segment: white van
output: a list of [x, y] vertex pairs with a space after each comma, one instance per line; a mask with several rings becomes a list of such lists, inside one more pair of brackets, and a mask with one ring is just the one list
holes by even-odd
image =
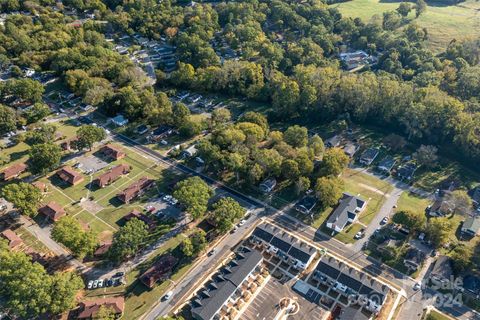
[[169, 300], [173, 295], [173, 291], [168, 291], [164, 296], [164, 300]]

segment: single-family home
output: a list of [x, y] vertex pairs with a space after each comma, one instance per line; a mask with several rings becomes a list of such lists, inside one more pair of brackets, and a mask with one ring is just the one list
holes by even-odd
[[128, 119], [127, 119], [122, 115], [118, 115], [113, 118], [111, 118], [111, 121], [115, 126], [120, 127], [124, 126], [128, 124]]
[[147, 125], [143, 124], [141, 125], [136, 128], [136, 132], [140, 135], [142, 135], [148, 132], [149, 129]]
[[424, 261], [426, 257], [425, 253], [413, 247], [410, 247], [405, 254], [403, 262], [406, 267], [411, 270], [416, 270], [421, 266]]
[[469, 216], [463, 223], [461, 229], [462, 236], [467, 237], [473, 237], [479, 234], [480, 226], [480, 217], [476, 216]]
[[84, 301], [79, 304], [79, 312], [77, 318], [80, 319], [95, 319], [97, 314], [102, 307], [109, 309], [114, 314], [116, 318], [120, 318], [123, 314], [125, 306], [124, 297], [109, 297], [105, 298], [99, 298], [94, 300]]
[[357, 220], [359, 214], [363, 211], [366, 206], [367, 201], [359, 197], [344, 193], [337, 206], [332, 213], [328, 219], [326, 223], [327, 228], [331, 229], [337, 232], [341, 232], [347, 225], [352, 223]]
[[359, 145], [355, 143], [351, 142], [347, 142], [344, 147], [343, 149], [345, 153], [348, 157], [352, 158], [359, 149]]
[[100, 149], [99, 152], [103, 154], [104, 157], [110, 159], [111, 161], [115, 161], [123, 158], [127, 155], [126, 154], [120, 147], [112, 144], [107, 144]]
[[406, 164], [399, 167], [397, 171], [397, 176], [401, 179], [409, 181], [412, 180], [412, 179], [417, 168], [417, 167], [414, 163], [410, 162]]
[[325, 146], [329, 148], [338, 147], [340, 144], [342, 140], [342, 139], [341, 135], [336, 135], [330, 138], [325, 141]]
[[100, 244], [98, 248], [97, 248], [93, 254], [94, 257], [96, 258], [100, 258], [104, 256], [109, 250], [112, 245], [112, 242], [107, 242]]
[[27, 165], [24, 163], [18, 163], [13, 165], [6, 168], [0, 172], [0, 179], [5, 180], [3, 181], [8, 181], [18, 177], [21, 174], [27, 170]]
[[147, 177], [142, 177], [142, 178], [132, 184], [117, 195], [117, 197], [121, 202], [125, 203], [129, 203], [137, 197], [142, 195], [145, 191], [151, 188], [155, 185], [155, 180], [151, 179]]
[[154, 263], [152, 267], [145, 271], [140, 277], [140, 281], [144, 284], [149, 288], [153, 288], [156, 283], [160, 281], [163, 281], [169, 278], [175, 265], [176, 265], [179, 260], [170, 254], [166, 254], [161, 257]]
[[316, 197], [312, 196], [306, 196], [296, 203], [294, 208], [298, 211], [304, 214], [310, 214], [317, 203], [317, 201]]
[[7, 240], [9, 248], [12, 250], [14, 249], [23, 243], [22, 239], [12, 230], [11, 229], [7, 229], [0, 233], [1, 238], [3, 238]]
[[131, 168], [129, 165], [123, 164], [119, 164], [101, 175], [92, 182], [100, 188], [104, 188], [104, 187], [109, 185], [119, 179], [122, 175], [126, 175], [130, 172]]
[[80, 173], [76, 172], [73, 168], [69, 166], [65, 166], [56, 173], [57, 176], [62, 180], [67, 183], [72, 185], [76, 185], [80, 183], [84, 180], [84, 178]]
[[395, 165], [396, 164], [396, 160], [391, 156], [386, 156], [385, 158], [381, 160], [377, 167], [379, 170], [387, 174], [389, 174]]
[[436, 217], [440, 217], [452, 214], [453, 210], [452, 206], [448, 200], [443, 197], [439, 198], [437, 198], [432, 205], [430, 205], [427, 209], [428, 214], [431, 216]]
[[479, 207], [480, 205], [480, 186], [476, 186], [472, 192], [472, 201], [475, 207]]
[[277, 183], [277, 182], [275, 178], [267, 178], [259, 185], [260, 191], [264, 193], [270, 193], [275, 187]]
[[480, 279], [478, 276], [472, 275], [468, 275], [463, 278], [463, 287], [465, 290], [465, 292], [475, 296], [476, 298], [480, 297]]
[[371, 164], [379, 154], [379, 149], [377, 148], [367, 148], [362, 154], [359, 160], [360, 163], [367, 166]]
[[453, 273], [452, 262], [449, 257], [444, 255], [440, 255], [436, 260], [433, 267], [429, 277], [433, 284], [434, 285], [440, 286], [443, 284], [452, 282]]
[[40, 208], [38, 211], [42, 214], [54, 221], [58, 221], [61, 218], [66, 214], [64, 209], [57, 203], [53, 201], [51, 201], [46, 205]]

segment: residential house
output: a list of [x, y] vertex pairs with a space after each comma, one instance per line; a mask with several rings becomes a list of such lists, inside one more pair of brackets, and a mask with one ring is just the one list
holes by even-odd
[[147, 125], [143, 124], [141, 125], [136, 128], [136, 132], [140, 135], [142, 135], [148, 132], [149, 129]]
[[480, 226], [480, 217], [476, 216], [469, 216], [463, 223], [461, 229], [462, 236], [467, 237], [474, 237], [479, 234]]
[[477, 298], [479, 298], [480, 296], [480, 278], [474, 275], [468, 275], [463, 278], [463, 287], [466, 293], [473, 295]]
[[52, 220], [56, 222], [57, 221], [62, 217], [66, 215], [65, 210], [57, 203], [53, 201], [51, 201], [46, 205], [38, 210], [39, 212]]
[[405, 254], [403, 262], [406, 267], [411, 270], [416, 270], [421, 266], [424, 261], [426, 257], [426, 254], [419, 250], [415, 248], [412, 247], [408, 249], [406, 254]]
[[479, 207], [480, 205], [480, 186], [476, 186], [478, 187], [475, 187], [472, 193], [472, 201], [475, 207]]
[[75, 138], [68, 139], [60, 143], [60, 147], [65, 151], [69, 151], [73, 149], [75, 144], [78, 140], [78, 138], [77, 137], [73, 137]]
[[198, 291], [191, 304], [192, 305], [191, 312], [193, 319], [198, 320], [224, 319], [222, 317], [229, 314], [233, 317], [235, 311], [238, 317], [238, 312], [244, 304], [247, 295], [251, 296], [258, 286], [258, 282], [261, 277], [259, 274], [263, 260], [262, 254], [255, 250], [245, 248], [236, 254], [235, 258], [226, 265], [217, 276], [202, 289]]
[[155, 185], [155, 180], [151, 179], [147, 177], [142, 177], [142, 178], [132, 184], [117, 195], [118, 199], [124, 203], [129, 203], [133, 200], [139, 196], [143, 195], [143, 193], [147, 190], [151, 188]]
[[73, 168], [69, 166], [65, 166], [56, 173], [57, 176], [62, 180], [67, 183], [71, 185], [76, 185], [80, 183], [84, 180], [84, 178], [80, 173], [76, 172]]
[[268, 223], [264, 223], [256, 227], [252, 234], [252, 242], [259, 244], [268, 249], [266, 250], [272, 254], [275, 254], [285, 262], [290, 264], [294, 268], [301, 270], [305, 270], [310, 264], [313, 261], [316, 254], [316, 249], [286, 232]]
[[36, 181], [31, 184], [38, 189], [43, 193], [43, 192], [47, 192], [48, 190], [47, 184], [44, 183], [40, 181]]
[[317, 203], [317, 200], [315, 196], [306, 196], [303, 198], [295, 204], [295, 209], [300, 212], [304, 214], [310, 214]]
[[268, 193], [272, 192], [275, 187], [277, 183], [277, 182], [275, 178], [267, 178], [259, 185], [260, 191], [264, 193]]
[[340, 146], [342, 139], [341, 135], [336, 135], [330, 138], [325, 141], [325, 146], [329, 148], [337, 147]]
[[131, 219], [136, 218], [142, 221], [147, 225], [149, 229], [154, 229], [156, 226], [156, 221], [148, 216], [135, 209], [124, 216], [124, 218], [126, 221], [130, 221]]
[[140, 281], [144, 284], [149, 288], [153, 288], [156, 283], [160, 281], [163, 281], [169, 278], [175, 265], [176, 265], [179, 260], [170, 254], [167, 254], [162, 256], [159, 260], [155, 262], [153, 266], [144, 272], [140, 277]]
[[3, 181], [8, 181], [18, 177], [21, 174], [27, 170], [27, 165], [24, 163], [18, 163], [13, 165], [6, 168], [0, 172], [0, 179], [5, 180]]
[[347, 225], [356, 221], [359, 215], [363, 210], [366, 206], [366, 201], [358, 197], [345, 193], [344, 193], [337, 206], [328, 219], [326, 225], [328, 228], [333, 230], [337, 232], [341, 232]]
[[433, 285], [440, 286], [453, 282], [453, 273], [452, 262], [449, 257], [444, 255], [440, 255], [436, 260], [430, 273], [430, 279], [433, 283]]
[[387, 156], [382, 160], [381, 160], [377, 167], [379, 170], [387, 174], [389, 174], [395, 165], [396, 164], [396, 160], [391, 156]]
[[401, 166], [397, 169], [397, 176], [401, 179], [409, 181], [413, 179], [414, 174], [417, 168], [417, 166], [413, 163], [411, 162]]
[[109, 297], [107, 298], [100, 298], [93, 300], [88, 301], [84, 301], [79, 304], [79, 313], [77, 317], [79, 319], [95, 319], [97, 314], [101, 307], [108, 308], [114, 313], [116, 318], [120, 318], [123, 314], [125, 306], [124, 297]]
[[442, 197], [443, 198], [437, 198], [432, 205], [430, 205], [427, 209], [429, 215], [435, 217], [440, 217], [445, 216], [453, 213], [452, 207], [449, 201]]
[[122, 115], [118, 115], [113, 118], [110, 119], [110, 120], [115, 126], [120, 127], [124, 126], [128, 124], [128, 119], [127, 119]]
[[100, 188], [104, 188], [104, 187], [109, 185], [119, 179], [122, 175], [126, 175], [130, 172], [131, 168], [129, 165], [124, 164], [120, 164], [112, 168], [95, 179], [93, 182], [96, 185]]
[[379, 153], [379, 149], [377, 148], [367, 148], [362, 154], [359, 160], [360, 163], [366, 166], [371, 165], [372, 163], [378, 155]]
[[359, 149], [359, 145], [352, 142], [347, 142], [349, 143], [346, 143], [343, 149], [345, 153], [348, 157], [352, 158]]
[[97, 248], [93, 254], [94, 257], [96, 258], [100, 258], [102, 257], [108, 252], [112, 245], [112, 242], [107, 242], [100, 244], [98, 248]]
[[119, 160], [125, 157], [126, 153], [119, 147], [112, 144], [107, 144], [100, 149], [99, 152], [103, 154], [103, 156], [113, 161]]
[[12, 250], [14, 249], [23, 243], [22, 239], [12, 230], [11, 229], [7, 229], [0, 233], [1, 238], [3, 238], [7, 240], [9, 248]]
[[196, 155], [197, 153], [197, 149], [195, 145], [191, 145], [190, 147], [182, 151], [182, 157], [185, 158], [190, 158]]
[[365, 66], [375, 62], [375, 58], [364, 51], [360, 50], [356, 50], [358, 51], [350, 52], [340, 53], [340, 59], [342, 63], [347, 70], [350, 70]]

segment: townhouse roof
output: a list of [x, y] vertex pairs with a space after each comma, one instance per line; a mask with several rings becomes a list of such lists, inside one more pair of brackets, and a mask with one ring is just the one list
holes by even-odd
[[127, 202], [136, 197], [140, 192], [146, 188], [150, 187], [150, 186], [156, 181], [147, 177], [143, 177], [137, 181], [133, 183], [122, 191], [122, 192], [118, 194], [118, 196], [122, 201]]
[[200, 291], [197, 297], [199, 298], [194, 300], [195, 307], [192, 308], [192, 313], [196, 319], [208, 320], [213, 318], [215, 315], [246, 278], [263, 260], [263, 256], [256, 250], [244, 250], [243, 252], [237, 253], [236, 258], [229, 263], [229, 273], [221, 277], [216, 277], [217, 281], [210, 284], [207, 290]]
[[126, 155], [124, 151], [119, 147], [112, 144], [108, 144], [104, 146], [99, 150], [107, 157], [116, 160], [123, 158]]
[[476, 216], [472, 217], [470, 216], [464, 221], [462, 226], [462, 230], [466, 230], [472, 233], [472, 234], [476, 234], [479, 232], [480, 228], [480, 218]]
[[65, 166], [58, 171], [57, 172], [58, 177], [64, 181], [71, 184], [76, 184], [80, 182], [84, 179], [82, 175], [74, 170], [73, 168], [69, 166]]
[[125, 164], [120, 164], [112, 168], [98, 177], [95, 181], [98, 185], [102, 187], [112, 183], [124, 174], [128, 173], [130, 170], [130, 166]]
[[292, 257], [306, 264], [316, 252], [315, 248], [299, 240], [295, 237], [289, 234], [282, 230], [277, 228], [270, 224], [265, 223], [255, 227], [257, 228], [253, 231], [253, 235], [259, 238], [282, 251]]
[[56, 221], [65, 215], [65, 211], [62, 206], [57, 203], [53, 201], [52, 201], [43, 207], [39, 209], [39, 212], [43, 214], [48, 217], [54, 221]]
[[140, 278], [141, 282], [145, 284], [148, 288], [153, 288], [153, 287], [157, 281], [160, 281], [169, 275], [174, 267], [179, 260], [170, 254], [167, 254], [162, 256], [159, 260], [154, 263], [152, 267], [147, 270], [142, 274]]

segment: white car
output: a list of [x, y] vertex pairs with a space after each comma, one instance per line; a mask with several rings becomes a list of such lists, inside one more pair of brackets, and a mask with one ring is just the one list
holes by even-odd
[[240, 226], [243, 226], [245, 224], [246, 220], [244, 219], [242, 219], [239, 223]]
[[88, 289], [92, 289], [93, 285], [93, 280], [90, 280], [88, 283], [87, 287]]
[[165, 195], [162, 199], [163, 201], [168, 202], [173, 198], [171, 195]]
[[103, 279], [99, 279], [101, 280], [98, 280], [98, 288], [102, 288], [104, 284], [104, 280]]
[[414, 290], [416, 291], [420, 289], [422, 285], [422, 284], [421, 280], [420, 282], [415, 283], [413, 287]]
[[165, 300], [169, 300], [173, 295], [173, 291], [169, 291], [165, 294], [164, 299]]
[[99, 280], [95, 280], [93, 283], [92, 289], [93, 287], [94, 289], [98, 287]]

